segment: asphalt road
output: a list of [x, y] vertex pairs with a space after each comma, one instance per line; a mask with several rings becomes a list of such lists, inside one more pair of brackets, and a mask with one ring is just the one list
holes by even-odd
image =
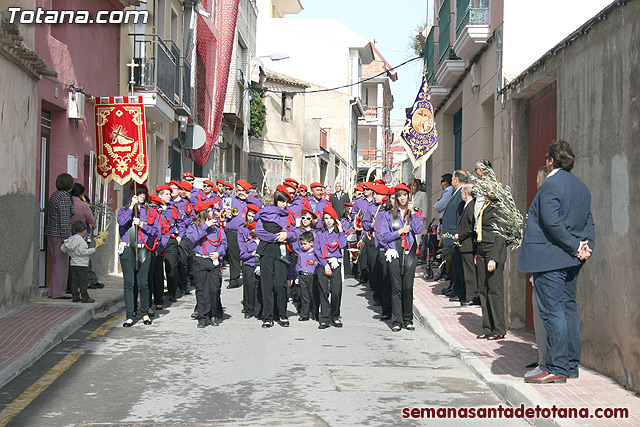
[[[220, 326], [199, 329], [190, 317], [195, 301], [195, 294], [185, 296], [166, 310], [159, 312], [151, 326], [145, 326], [140, 322], [131, 328], [121, 328], [121, 317], [93, 320], [0, 391], [0, 408], [9, 408], [9, 426], [127, 425], [329, 425], [333, 426], [410, 424], [451, 425], [486, 424], [488, 420], [466, 419], [415, 420], [403, 419], [403, 408], [486, 407], [506, 406], [430, 332], [416, 324], [416, 331], [391, 332], [388, 324], [379, 321], [379, 307], [371, 307], [370, 292], [351, 279], [345, 282], [342, 308], [344, 327], [318, 330], [316, 322], [297, 322], [297, 315], [291, 313], [291, 327], [261, 328], [261, 321], [244, 319], [241, 312], [242, 289], [222, 290], [227, 317]], [[494, 425], [526, 425], [525, 421], [491, 420]]]

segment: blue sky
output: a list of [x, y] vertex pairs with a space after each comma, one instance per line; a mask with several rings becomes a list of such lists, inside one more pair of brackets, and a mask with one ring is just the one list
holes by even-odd
[[[304, 18], [336, 18], [344, 24], [368, 39], [375, 39], [377, 48], [391, 66], [395, 66], [415, 56], [410, 46], [410, 40], [418, 26], [426, 22], [428, 13], [429, 23], [433, 21], [432, 0], [301, 0], [304, 10], [297, 15], [287, 15], [287, 19]], [[412, 105], [420, 85], [421, 80], [422, 62], [418, 60], [401, 67], [397, 70], [398, 74], [398, 81], [390, 83], [394, 99], [394, 107], [390, 114], [392, 119], [405, 118], [404, 109]], [[427, 2], [430, 6], [427, 11]]]

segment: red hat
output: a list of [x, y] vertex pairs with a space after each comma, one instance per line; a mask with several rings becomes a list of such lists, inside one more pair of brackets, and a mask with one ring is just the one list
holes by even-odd
[[204, 180], [203, 183], [208, 185], [212, 187], [215, 187], [216, 186], [212, 181], [208, 180]]
[[306, 213], [310, 214], [314, 219], [317, 219], [317, 216], [311, 209], [307, 208], [303, 208], [301, 211], [301, 216]]
[[350, 203], [348, 202], [343, 204], [345, 205], [343, 206], [348, 207], [353, 207], [353, 203]]
[[373, 182], [376, 184], [383, 184], [384, 186], [385, 182], [381, 179], [377, 179]]
[[226, 184], [224, 180], [220, 179], [217, 179], [216, 182], [216, 184], [220, 184], [224, 185]]
[[247, 208], [249, 212], [257, 213], [259, 211], [260, 207], [254, 204], [249, 203], [248, 205], [247, 203]]
[[181, 184], [179, 184], [181, 183], [175, 180], [171, 180], [168, 184], [169, 186], [174, 185], [180, 188], [182, 188]]
[[276, 190], [281, 192], [285, 194], [291, 199], [291, 195], [289, 193], [288, 188], [283, 185], [277, 185]]
[[190, 172], [184, 172], [183, 175], [183, 177], [190, 177], [195, 179], [195, 176]]
[[362, 192], [364, 190], [364, 186], [361, 182], [360, 184], [356, 185], [354, 189], [356, 191], [360, 191]]
[[328, 206], [326, 206], [323, 210], [323, 215], [327, 214], [331, 216], [334, 220], [338, 221], [339, 220], [338, 216], [336, 212], [332, 207]]
[[321, 187], [324, 188], [324, 185], [318, 182], [314, 182], [310, 184], [310, 188], [312, 189], [317, 187]]
[[365, 182], [363, 185], [363, 186], [372, 191], [375, 191], [375, 184], [370, 182]]
[[152, 194], [153, 195], [149, 195], [149, 200], [153, 203], [159, 205], [163, 205], [163, 203], [161, 199], [156, 195]]
[[282, 185], [293, 189], [296, 190], [297, 187], [296, 184], [293, 183], [288, 181], [285, 181]]
[[197, 203], [194, 208], [196, 212], [199, 212], [205, 209], [214, 207], [214, 203], [211, 201], [207, 201], [209, 200], [205, 201], [202, 201]]
[[233, 189], [234, 187], [232, 183], [223, 182], [223, 184], [225, 187]]
[[286, 177], [285, 182], [289, 182], [293, 184], [297, 187], [299, 184], [295, 179], [291, 178], [287, 178]]
[[172, 191], [172, 188], [168, 185], [164, 185], [164, 184], [159, 186], [155, 188], [156, 193], [158, 193], [164, 190], [167, 190]]
[[257, 222], [255, 221], [252, 222], [247, 225], [248, 230], [249, 229], [250, 230], [254, 230], [256, 228]]
[[396, 188], [394, 187], [387, 187], [387, 194], [391, 195], [393, 194], [394, 196], [396, 192]]
[[239, 179], [236, 184], [238, 186], [242, 188], [246, 191], [248, 192], [252, 189], [252, 185], [247, 182], [247, 181], [243, 179]]
[[384, 198], [383, 196], [382, 203], [385, 204], [386, 204], [388, 200], [388, 198], [386, 195]]
[[191, 192], [193, 188], [191, 184], [187, 180], [181, 182], [181, 188], [186, 191]]
[[395, 191], [405, 191], [409, 193], [410, 195], [411, 191], [407, 185], [401, 183], [395, 186]]
[[385, 195], [388, 194], [388, 188], [383, 184], [376, 184], [373, 189], [374, 192], [381, 195]]
[[308, 189], [306, 185], [302, 184], [299, 186], [299, 190], [302, 191], [308, 191]]

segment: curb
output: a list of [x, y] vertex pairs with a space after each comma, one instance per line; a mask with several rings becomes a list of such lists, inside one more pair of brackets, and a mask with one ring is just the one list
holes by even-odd
[[123, 293], [121, 295], [92, 304], [92, 307], [86, 307], [63, 322], [55, 326], [45, 334], [41, 340], [30, 350], [22, 357], [10, 365], [0, 372], [0, 389], [17, 377], [55, 347], [100, 314], [113, 311], [124, 299]]
[[[413, 309], [414, 315], [422, 325], [434, 332], [449, 349], [478, 377], [501, 399], [514, 408], [523, 405], [528, 408], [532, 408], [538, 405], [542, 407], [553, 407], [552, 403], [528, 384], [505, 380], [493, 374], [488, 366], [477, 358], [474, 353], [465, 347], [453, 337], [447, 333], [435, 316], [418, 300], [414, 298]], [[571, 427], [579, 425], [571, 420], [564, 419], [542, 418], [522, 418], [528, 423], [535, 426], [562, 426]]]

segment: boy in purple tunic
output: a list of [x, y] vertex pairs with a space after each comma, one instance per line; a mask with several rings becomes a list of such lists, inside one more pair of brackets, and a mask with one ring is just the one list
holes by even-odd
[[[325, 329], [329, 327], [329, 320], [333, 326], [340, 328], [343, 322], [339, 321], [342, 289], [342, 277], [340, 267], [342, 260], [342, 250], [346, 245], [346, 238], [337, 214], [332, 207], [325, 207], [323, 211], [323, 227], [316, 234], [314, 248], [315, 254], [319, 264], [317, 270], [320, 298], [320, 308], [319, 329]], [[329, 295], [331, 295], [331, 299], [329, 303]]]
[[259, 240], [256, 236], [255, 231], [256, 224], [254, 220], [255, 215], [259, 210], [258, 206], [248, 203], [247, 208], [246, 222], [238, 230], [238, 243], [240, 251], [240, 259], [242, 263], [243, 291], [243, 308], [244, 318], [248, 319], [254, 316], [258, 317], [260, 311], [259, 292], [259, 266], [256, 266], [255, 256]]
[[300, 234], [299, 243], [301, 251], [299, 252], [296, 267], [296, 272], [298, 276], [295, 280], [296, 284], [300, 286], [301, 294], [301, 307], [299, 321], [308, 321], [310, 317], [317, 316], [316, 302], [314, 298], [314, 288], [318, 288], [316, 270], [318, 264], [314, 249], [314, 235], [312, 231], [305, 231]]

